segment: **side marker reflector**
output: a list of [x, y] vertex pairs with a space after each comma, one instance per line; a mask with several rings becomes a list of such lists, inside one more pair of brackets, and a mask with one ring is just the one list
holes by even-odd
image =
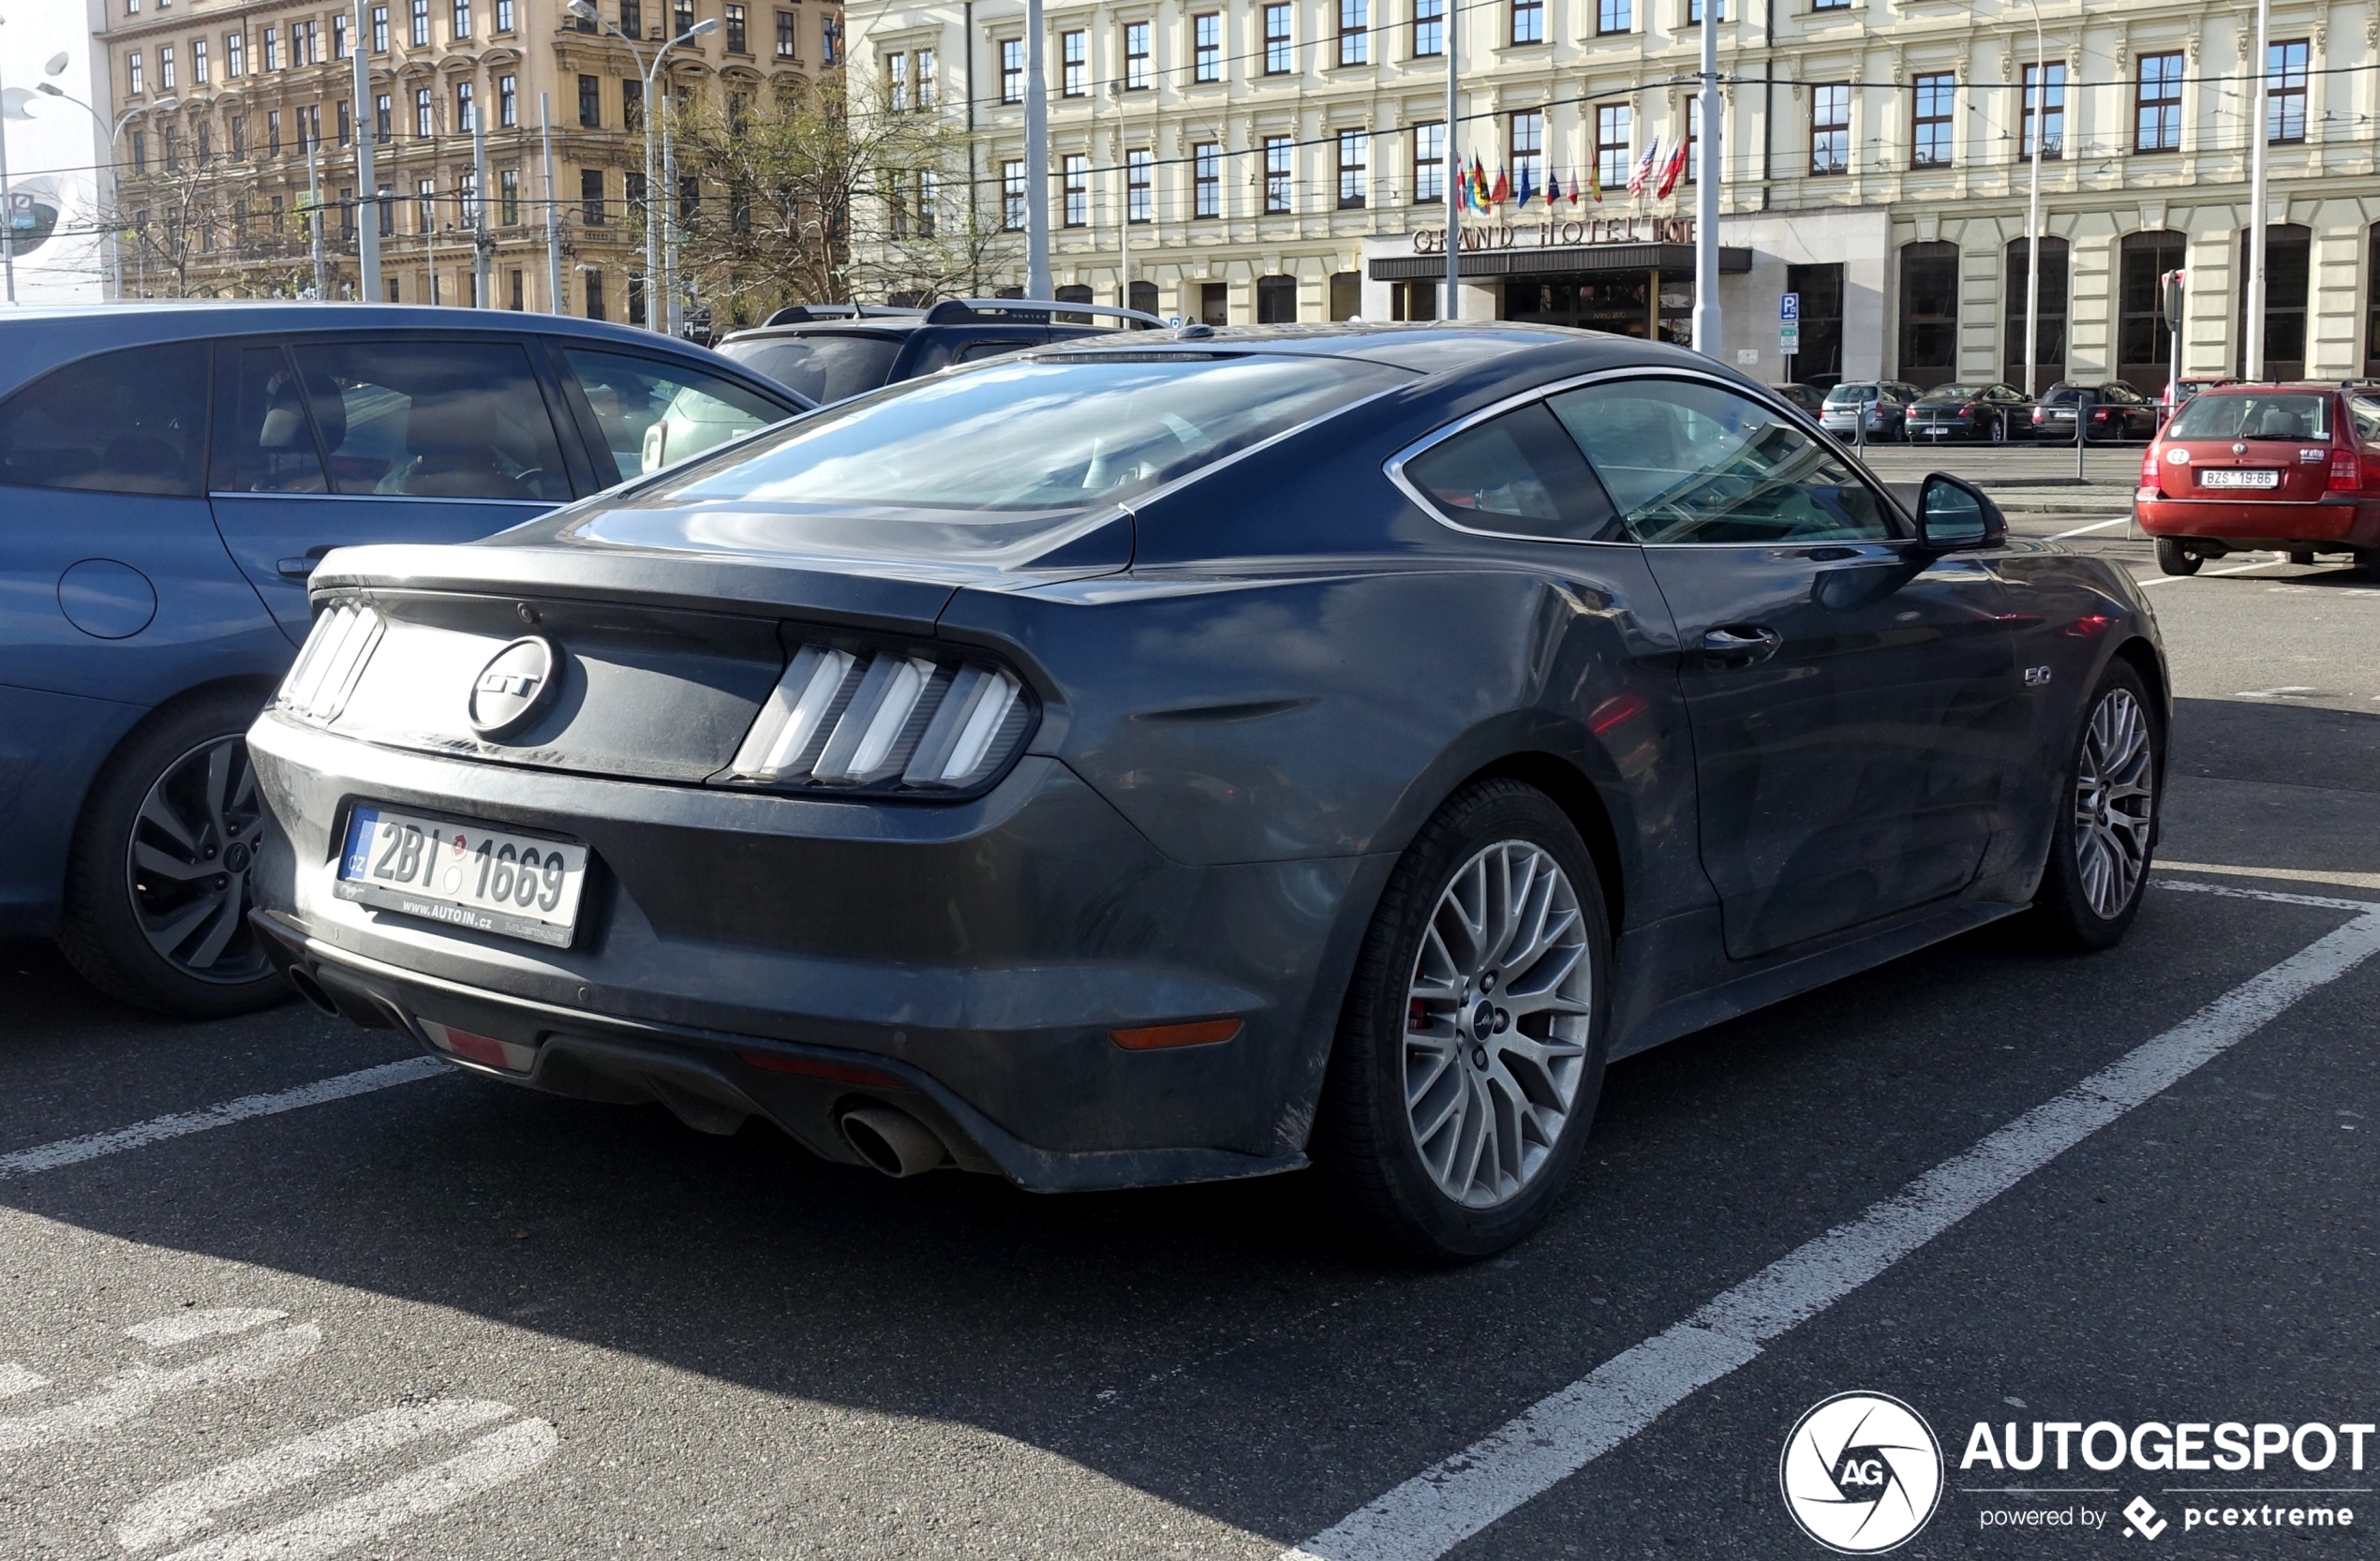
[[1136, 1050], [1212, 1045], [1230, 1040], [1242, 1031], [1243, 1024], [1240, 1018], [1230, 1018], [1173, 1024], [1110, 1031], [1110, 1040], [1120, 1048]]

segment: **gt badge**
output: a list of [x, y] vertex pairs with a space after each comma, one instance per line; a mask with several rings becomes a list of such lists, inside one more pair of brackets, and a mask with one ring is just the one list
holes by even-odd
[[544, 636], [527, 636], [508, 644], [485, 664], [475, 679], [469, 697], [468, 715], [471, 728], [483, 737], [496, 742], [525, 727], [552, 703], [560, 683], [562, 652]]

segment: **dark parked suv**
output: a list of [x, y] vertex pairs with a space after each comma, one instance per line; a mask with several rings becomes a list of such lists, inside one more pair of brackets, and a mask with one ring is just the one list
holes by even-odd
[[570, 319], [449, 308], [277, 303], [23, 308], [0, 316], [0, 934], [54, 933], [82, 974], [115, 996], [167, 1012], [221, 1015], [283, 993], [247, 923], [246, 880], [263, 817], [241, 736], [309, 632], [308, 577], [332, 547], [368, 542], [461, 543], [483, 537], [802, 410], [804, 403], [710, 353], [652, 334]]
[[1156, 327], [1163, 322], [1137, 311], [1080, 303], [1048, 304], [994, 299], [944, 301], [926, 310], [858, 305], [806, 305], [779, 310], [763, 326], [728, 336], [718, 344], [719, 352], [822, 405], [960, 364], [1116, 330]]

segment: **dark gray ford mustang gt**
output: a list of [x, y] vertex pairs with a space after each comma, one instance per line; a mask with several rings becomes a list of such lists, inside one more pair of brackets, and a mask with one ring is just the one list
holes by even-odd
[[460, 1067], [590, 1100], [659, 1102], [713, 1132], [761, 1115], [823, 1156], [903, 1174], [949, 1164], [1046, 1190], [1135, 1186], [1325, 1166], [1359, 1218], [1404, 1250], [1450, 1259], [1494, 1252], [1533, 1226], [1578, 1159], [1608, 1061], [2020, 911], [2070, 947], [2113, 944], [2136, 912], [2154, 840], [2169, 698], [2155, 623], [2128, 575], [2104, 562], [2011, 540], [1987, 498], [1936, 477], [1909, 514], [1799, 411], [1701, 356], [1548, 327], [1438, 326], [1182, 333], [1004, 359], [857, 397], [474, 545], [343, 550], [315, 572], [316, 632], [249, 744], [276, 829], [260, 870], [258, 926], [302, 992], [362, 1023], [400, 1026]]

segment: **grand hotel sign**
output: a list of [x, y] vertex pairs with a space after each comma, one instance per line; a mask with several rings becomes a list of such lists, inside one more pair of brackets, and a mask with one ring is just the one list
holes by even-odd
[[[1459, 274], [1480, 277], [1621, 272], [1690, 274], [1694, 262], [1695, 221], [1681, 216], [1561, 217], [1549, 212], [1542, 220], [1481, 222], [1460, 227]], [[1407, 236], [1408, 253], [1372, 253], [1367, 269], [1374, 281], [1442, 279], [1446, 267], [1446, 228], [1415, 229]], [[1721, 246], [1718, 268], [1725, 273], [1748, 273], [1752, 260], [1749, 248]]]
[[[1692, 245], [1696, 223], [1689, 217], [1638, 216], [1603, 218], [1566, 219], [1552, 216], [1534, 222], [1464, 225], [1459, 229], [1461, 248], [1465, 252], [1529, 247], [1659, 244]], [[1445, 253], [1446, 230], [1442, 227], [1415, 230], [1410, 236], [1415, 254]]]

